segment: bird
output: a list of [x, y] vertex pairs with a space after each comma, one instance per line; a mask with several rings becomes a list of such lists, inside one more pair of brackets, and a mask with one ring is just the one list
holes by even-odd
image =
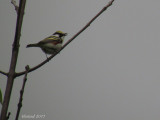
[[37, 43], [32, 44], [28, 44], [26, 47], [26, 48], [31, 47], [40, 47], [45, 54], [46, 54], [46, 59], [47, 57], [48, 59], [47, 54], [54, 54], [59, 51], [62, 47], [62, 44], [64, 40], [64, 37], [67, 36], [67, 33], [65, 33], [61, 31], [57, 31], [50, 36], [44, 39]]

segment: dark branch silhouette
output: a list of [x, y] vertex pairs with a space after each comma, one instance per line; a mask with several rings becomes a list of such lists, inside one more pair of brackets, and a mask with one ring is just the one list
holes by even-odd
[[2, 71], [0, 71], [0, 73], [6, 76], [8, 76], [8, 73], [6, 73]]
[[25, 67], [26, 71], [23, 81], [23, 83], [22, 87], [20, 91], [20, 96], [18, 106], [16, 117], [16, 119], [14, 120], [18, 120], [20, 112], [22, 106], [23, 96], [25, 86], [27, 79], [27, 75], [29, 70], [29, 66], [28, 65]]
[[21, 32], [22, 23], [23, 19], [24, 12], [26, 0], [20, 0], [18, 12], [16, 27], [15, 37], [13, 42], [12, 51], [11, 61], [9, 70], [6, 88], [4, 96], [4, 99], [2, 107], [1, 112], [0, 120], [6, 120], [7, 116], [7, 113], [9, 104], [12, 91], [12, 89], [15, 77], [15, 70], [17, 62], [18, 55], [19, 51], [19, 46], [20, 46], [19, 44]]
[[[30, 69], [29, 72], [31, 72], [41, 67], [42, 66], [54, 57], [62, 50], [71, 42], [80, 34], [87, 28], [88, 28], [93, 21], [100, 15], [109, 7], [111, 6], [114, 1], [115, 0], [111, 0], [98, 14], [95, 14], [97, 15], [93, 17], [81, 30], [70, 39], [69, 39], [67, 43], [65, 43], [63, 47], [62, 46], [61, 50], [54, 54], [44, 61], [38, 65]], [[17, 77], [25, 74], [25, 71], [17, 73], [16, 73], [15, 77]]]

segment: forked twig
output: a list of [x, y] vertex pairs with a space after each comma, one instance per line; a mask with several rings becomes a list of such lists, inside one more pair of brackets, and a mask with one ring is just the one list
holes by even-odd
[[18, 5], [17, 5], [15, 0], [11, 0], [11, 2], [14, 6], [17, 13], [18, 15], [18, 9], [19, 9]]

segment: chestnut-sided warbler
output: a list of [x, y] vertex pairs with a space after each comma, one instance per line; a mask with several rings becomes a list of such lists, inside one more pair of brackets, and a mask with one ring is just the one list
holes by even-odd
[[54, 34], [44, 39], [37, 43], [33, 44], [29, 44], [26, 46], [27, 48], [30, 47], [40, 47], [42, 50], [46, 55], [47, 58], [47, 54], [53, 54], [57, 52], [61, 49], [64, 38], [67, 34], [68, 33], [64, 33], [61, 31], [56, 31]]

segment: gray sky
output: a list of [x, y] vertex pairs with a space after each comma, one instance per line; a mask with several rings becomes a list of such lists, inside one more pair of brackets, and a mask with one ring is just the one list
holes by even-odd
[[[39, 69], [29, 74], [24, 94], [23, 104], [20, 119], [22, 115], [45, 115], [45, 120], [159, 120], [160, 116], [160, 97], [159, 93], [160, 89], [160, 40], [160, 16], [159, 12], [160, 8], [160, 0], [116, 0], [112, 6], [106, 11], [88, 28], [70, 44], [58, 55], [48, 63]], [[60, 30], [68, 33], [65, 42], [81, 29], [89, 20], [107, 4], [109, 0], [27, 0], [23, 24], [18, 62], [16, 72], [23, 71], [27, 64], [32, 67], [40, 63], [46, 58], [44, 53], [38, 48], [25, 48], [28, 43], [35, 43], [52, 34], [56, 31]], [[0, 70], [8, 71], [9, 67], [12, 47], [12, 43], [14, 39], [16, 20], [16, 13], [9, 0], [0, 0], [0, 35], [1, 37], [0, 52], [1, 57], [0, 62]], [[9, 110], [12, 114], [10, 118], [14, 118], [15, 111], [17, 108], [17, 102], [19, 98], [19, 91], [21, 87], [23, 77], [15, 79], [14, 88], [12, 94], [12, 98], [10, 103]], [[0, 74], [0, 87], [4, 95], [6, 81], [6, 77]]]

